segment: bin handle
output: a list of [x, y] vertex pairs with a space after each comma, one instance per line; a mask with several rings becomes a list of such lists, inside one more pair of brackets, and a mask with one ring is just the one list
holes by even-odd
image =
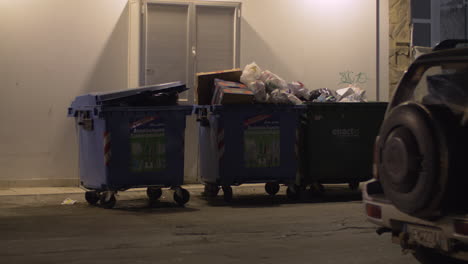
[[89, 131], [93, 131], [94, 130], [94, 126], [93, 122], [94, 123], [92, 119], [83, 119], [79, 121], [78, 124], [80, 126], [85, 130]]

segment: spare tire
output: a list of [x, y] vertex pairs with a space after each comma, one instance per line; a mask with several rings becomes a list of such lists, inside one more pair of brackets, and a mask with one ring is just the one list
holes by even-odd
[[379, 177], [386, 197], [400, 210], [415, 217], [426, 218], [436, 216], [441, 206], [447, 187], [448, 176], [441, 168], [441, 158], [446, 152], [440, 150], [445, 148], [442, 135], [431, 113], [425, 106], [414, 103], [407, 103], [396, 107], [391, 111], [382, 124], [378, 146], [379, 156]]

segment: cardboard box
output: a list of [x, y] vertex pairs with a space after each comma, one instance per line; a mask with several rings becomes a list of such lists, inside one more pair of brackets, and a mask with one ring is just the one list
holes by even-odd
[[208, 105], [211, 103], [215, 88], [214, 81], [216, 78], [228, 81], [236, 82], [240, 82], [240, 76], [242, 75], [242, 71], [239, 69], [234, 69], [230, 70], [212, 72], [202, 73], [197, 73], [196, 98], [197, 104], [202, 105]]
[[234, 82], [230, 82], [218, 79], [215, 79], [215, 90], [214, 94], [212, 98], [211, 104], [220, 104], [224, 105], [229, 104], [249, 104], [253, 103], [254, 96], [253, 92], [244, 85], [245, 84]]

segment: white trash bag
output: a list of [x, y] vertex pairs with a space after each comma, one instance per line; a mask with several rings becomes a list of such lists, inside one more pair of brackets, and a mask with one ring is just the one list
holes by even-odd
[[284, 90], [288, 89], [288, 87], [287, 82], [275, 74], [267, 70], [263, 71], [260, 77], [260, 80], [264, 82], [266, 86], [267, 92], [271, 93], [272, 92], [277, 89]]
[[259, 80], [262, 73], [262, 71], [260, 67], [254, 62], [253, 62], [250, 64], [246, 65], [244, 69], [240, 78], [240, 81], [246, 85], [250, 85], [251, 83], [256, 81]]
[[366, 93], [366, 91], [358, 87], [352, 86], [348, 86], [350, 87], [343, 88], [336, 91], [336, 92], [338, 96], [338, 102], [367, 102], [365, 91]]

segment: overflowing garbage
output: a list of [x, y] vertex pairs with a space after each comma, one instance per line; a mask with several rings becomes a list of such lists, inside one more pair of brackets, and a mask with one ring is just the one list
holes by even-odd
[[[288, 82], [276, 74], [268, 70], [263, 70], [254, 62], [245, 66], [238, 82], [230, 80], [229, 82], [221, 79], [214, 79], [215, 86], [211, 102], [213, 104], [234, 104], [257, 103], [284, 104], [300, 105], [309, 102], [366, 102], [365, 90], [359, 88], [354, 81], [350, 79], [350, 72], [340, 73], [342, 77], [342, 82], [346, 87], [335, 91], [327, 88], [322, 88], [311, 90], [306, 87], [302, 82], [298, 81]], [[356, 79], [359, 83], [362, 77], [359, 74]]]

